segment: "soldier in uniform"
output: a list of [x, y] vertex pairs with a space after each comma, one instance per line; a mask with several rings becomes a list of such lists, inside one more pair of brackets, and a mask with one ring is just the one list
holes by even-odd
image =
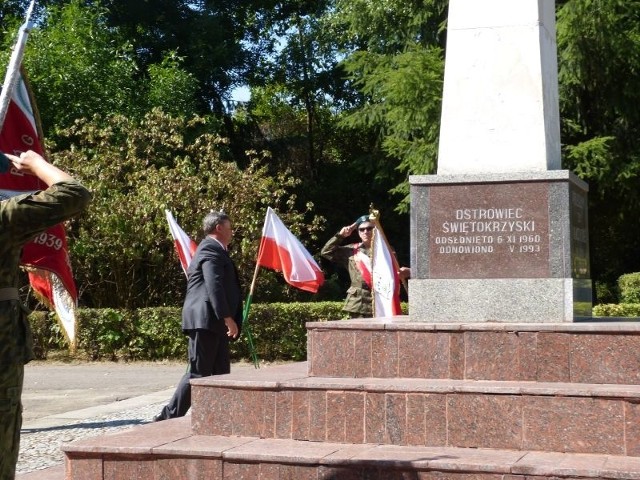
[[[363, 317], [373, 317], [371, 286], [371, 243], [373, 235], [374, 225], [369, 219], [369, 215], [364, 215], [351, 225], [342, 227], [340, 231], [329, 240], [321, 250], [321, 256], [342, 267], [347, 269], [351, 282], [343, 308], [352, 318]], [[357, 229], [361, 242], [342, 245], [343, 241]]]
[[14, 478], [18, 455], [22, 413], [21, 397], [23, 384], [24, 364], [33, 359], [32, 340], [26, 316], [26, 311], [18, 298], [19, 266], [22, 247], [38, 234], [82, 211], [88, 204], [91, 198], [89, 191], [65, 172], [47, 162], [43, 157], [31, 150], [18, 156], [5, 154], [4, 161], [9, 160], [16, 171], [36, 176], [48, 186], [46, 190], [0, 200], [0, 480], [10, 480]]

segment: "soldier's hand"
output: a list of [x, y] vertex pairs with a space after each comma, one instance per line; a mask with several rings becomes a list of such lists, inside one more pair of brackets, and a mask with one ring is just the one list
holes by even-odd
[[353, 223], [353, 224], [344, 227], [340, 230], [339, 235], [343, 237], [347, 237], [352, 234], [352, 233], [355, 229], [357, 227], [357, 223]]
[[45, 159], [37, 153], [33, 151], [29, 150], [29, 151], [21, 153], [19, 157], [15, 155], [9, 154], [5, 154], [11, 161], [13, 165], [16, 170], [31, 173], [33, 173], [33, 167], [35, 163], [40, 162], [47, 163]]
[[49, 186], [59, 182], [74, 180], [71, 176], [57, 167], [51, 164], [39, 154], [31, 150], [20, 153], [20, 157], [10, 154], [5, 154], [9, 159], [17, 171], [33, 174]]

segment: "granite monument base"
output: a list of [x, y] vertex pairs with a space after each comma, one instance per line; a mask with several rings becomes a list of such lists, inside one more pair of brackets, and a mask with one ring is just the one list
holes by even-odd
[[519, 323], [523, 322], [546, 323], [569, 322], [591, 316], [591, 281], [569, 278], [519, 279], [425, 279], [411, 280], [409, 290], [410, 315], [413, 321], [438, 322], [496, 322]]
[[409, 309], [412, 320], [432, 322], [568, 322], [591, 315], [591, 291], [588, 234], [587, 184], [567, 170], [498, 174], [411, 176], [411, 255], [412, 277], [410, 284]]

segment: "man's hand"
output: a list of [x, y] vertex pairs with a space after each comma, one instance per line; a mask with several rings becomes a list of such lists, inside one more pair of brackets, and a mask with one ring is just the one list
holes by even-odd
[[225, 317], [224, 320], [225, 324], [227, 328], [227, 335], [232, 338], [236, 338], [238, 335], [238, 327], [236, 323], [232, 317]]
[[357, 223], [353, 223], [353, 224], [341, 228], [340, 232], [339, 230], [339, 235], [346, 238], [347, 237], [352, 234], [352, 233], [356, 228], [357, 227]]
[[398, 273], [401, 280], [405, 280], [411, 278], [411, 272], [410, 268], [406, 267], [400, 267]]

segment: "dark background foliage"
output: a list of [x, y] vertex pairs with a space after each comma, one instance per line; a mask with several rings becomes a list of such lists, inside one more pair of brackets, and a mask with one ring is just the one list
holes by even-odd
[[[382, 212], [382, 224], [403, 265], [409, 261], [408, 175], [434, 173], [436, 164], [448, 1], [444, 0], [285, 0], [140, 0], [40, 0], [35, 30], [31, 33], [24, 62], [40, 110], [49, 157], [85, 181], [97, 194], [91, 210], [71, 223], [69, 233], [72, 256], [83, 306], [136, 308], [180, 304], [184, 284], [163, 215], [168, 207], [188, 233], [198, 239], [199, 221], [208, 208], [225, 208], [233, 217], [238, 231], [233, 253], [240, 265], [245, 285], [250, 285], [265, 208], [271, 205], [314, 255], [334, 232], [366, 212], [372, 203]], [[622, 274], [640, 270], [639, 174], [640, 4], [638, 0], [560, 0], [556, 2], [563, 164], [589, 183], [592, 276], [599, 302], [616, 297], [616, 280]], [[288, 288], [274, 272], [261, 272], [258, 293], [264, 301], [342, 298], [345, 275], [323, 262], [329, 281], [317, 298]], [[28, 0], [4, 0], [0, 5], [0, 65], [5, 65]], [[251, 93], [250, 100], [234, 99], [237, 86]]]

